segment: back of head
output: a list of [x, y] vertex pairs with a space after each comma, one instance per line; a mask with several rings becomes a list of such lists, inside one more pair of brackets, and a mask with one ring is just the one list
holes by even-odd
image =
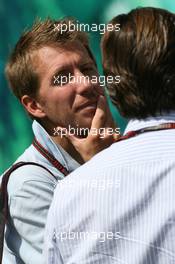
[[102, 42], [104, 75], [120, 75], [120, 84], [107, 84], [109, 92], [113, 102], [118, 108], [122, 115], [127, 118], [134, 118], [141, 119], [150, 116], [154, 116], [174, 110], [175, 110], [175, 15], [165, 10], [149, 7], [151, 8], [140, 8], [133, 10], [127, 14], [123, 14], [116, 17], [109, 23], [115, 25], [120, 23], [120, 31], [108, 31], [104, 36]]

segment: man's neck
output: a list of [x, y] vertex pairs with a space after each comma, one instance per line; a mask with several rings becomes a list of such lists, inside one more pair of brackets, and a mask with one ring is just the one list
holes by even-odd
[[53, 133], [54, 129], [52, 128], [54, 127], [52, 123], [51, 123], [47, 120], [42, 120], [42, 122], [40, 121], [41, 124], [50, 136], [55, 143], [59, 145], [74, 159], [80, 164], [84, 164], [84, 161], [81, 156], [77, 151], [69, 140], [65, 136], [61, 137], [62, 136], [56, 135], [54, 137]]
[[71, 157], [75, 159], [78, 163], [83, 164], [84, 164], [84, 161], [81, 156], [77, 151], [69, 140], [65, 137], [55, 136], [51, 136], [52, 140], [57, 144], [58, 144], [67, 152], [68, 152]]

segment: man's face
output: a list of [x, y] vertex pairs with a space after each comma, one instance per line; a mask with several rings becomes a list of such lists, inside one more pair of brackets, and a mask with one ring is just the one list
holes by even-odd
[[[103, 89], [98, 82], [92, 84], [91, 82], [81, 77], [86, 76], [99, 76], [94, 62], [89, 55], [85, 47], [80, 43], [73, 43], [70, 45], [62, 48], [58, 47], [44, 47], [39, 50], [38, 55], [39, 57], [38, 70], [40, 78], [40, 85], [38, 98], [48, 120], [55, 126], [59, 126], [68, 128], [69, 124], [72, 127], [86, 127], [90, 128], [92, 120], [96, 111], [97, 103], [100, 94], [103, 94]], [[72, 77], [71, 82], [68, 80], [71, 75]], [[61, 83], [61, 77], [63, 82], [65, 83]]]

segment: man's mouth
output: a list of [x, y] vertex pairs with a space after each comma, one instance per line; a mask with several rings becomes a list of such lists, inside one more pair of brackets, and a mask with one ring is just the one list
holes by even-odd
[[93, 102], [91, 101], [87, 101], [89, 102], [86, 102], [77, 107], [77, 111], [87, 110], [85, 111], [90, 110], [88, 111], [92, 110], [95, 111], [97, 106], [97, 101]]

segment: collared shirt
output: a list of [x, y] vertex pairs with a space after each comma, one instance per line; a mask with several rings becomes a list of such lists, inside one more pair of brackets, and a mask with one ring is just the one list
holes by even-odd
[[[99, 153], [88, 162], [72, 173], [58, 185], [55, 191], [53, 201], [49, 211], [45, 235], [45, 259], [47, 264], [106, 264], [110, 263], [135, 264], [171, 264], [175, 263], [175, 129], [170, 130], [166, 130], [144, 133], [132, 138], [115, 143], [105, 150]], [[125, 130], [125, 134], [129, 131], [169, 122], [175, 122], [175, 113], [173, 112], [168, 115], [154, 118], [148, 118], [144, 120], [131, 120]]]
[[[62, 180], [65, 177], [44, 157], [31, 145], [18, 159], [15, 163], [20, 161], [35, 162], [40, 164], [47, 168], [54, 174], [55, 178], [43, 168], [33, 165], [26, 165], [18, 169], [11, 174], [8, 185], [9, 206], [10, 214], [10, 218], [6, 227], [4, 247], [3, 258], [3, 264], [40, 264], [44, 263], [42, 252], [43, 245], [44, 229], [48, 211], [50, 205], [53, 197], [53, 193], [58, 181]], [[62, 147], [55, 144], [41, 125], [37, 121], [33, 121], [33, 131], [36, 138], [56, 159], [60, 161], [62, 165], [66, 167], [69, 172], [71, 172], [80, 166]]]

